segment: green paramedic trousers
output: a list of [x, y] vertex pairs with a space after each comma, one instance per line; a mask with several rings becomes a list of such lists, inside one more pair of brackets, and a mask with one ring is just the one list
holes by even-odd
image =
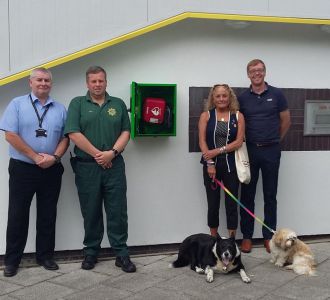
[[127, 211], [127, 201], [126, 192], [127, 190], [124, 159], [119, 155], [113, 163], [112, 167], [108, 169], [104, 169], [95, 162], [87, 162], [77, 161], [75, 168], [75, 182], [77, 187], [81, 210], [84, 221], [84, 228], [85, 232], [84, 241], [84, 255], [88, 255], [97, 256], [99, 252], [104, 233], [104, 227], [102, 206], [103, 202], [106, 215], [106, 225], [108, 237], [111, 246], [117, 256], [124, 256], [128, 255], [128, 251], [126, 243], [128, 236]]

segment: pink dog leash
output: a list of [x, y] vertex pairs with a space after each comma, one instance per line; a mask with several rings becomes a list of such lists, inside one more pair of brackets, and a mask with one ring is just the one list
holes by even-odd
[[274, 234], [275, 234], [275, 231], [268, 226], [259, 218], [248, 209], [232, 194], [223, 184], [223, 183], [218, 180], [219, 179], [214, 178], [214, 182], [222, 188], [230, 197], [242, 207], [245, 211], [262, 225], [268, 229], [268, 230]]

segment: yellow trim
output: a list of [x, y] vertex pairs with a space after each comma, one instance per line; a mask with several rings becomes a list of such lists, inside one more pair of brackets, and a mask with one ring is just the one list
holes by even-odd
[[51, 61], [17, 73], [0, 79], [0, 86], [4, 85], [22, 78], [28, 76], [33, 69], [37, 67], [42, 67], [49, 68], [57, 66], [76, 59], [85, 56], [103, 49], [136, 37], [186, 19], [192, 18], [195, 19], [207, 19], [230, 20], [242, 21], [261, 22], [286, 23], [297, 24], [327, 25], [330, 25], [330, 19], [324, 19], [299, 18], [285, 17], [264, 16], [250, 15], [221, 14], [217, 13], [202, 13], [186, 12], [169, 18], [159, 22], [112, 39], [101, 43], [76, 52], [56, 59]]

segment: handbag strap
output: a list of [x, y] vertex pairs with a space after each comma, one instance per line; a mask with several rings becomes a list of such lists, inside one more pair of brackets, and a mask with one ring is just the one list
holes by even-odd
[[[238, 122], [239, 110], [237, 110], [236, 112], [237, 124]], [[244, 143], [246, 141], [246, 137], [244, 132], [244, 136], [243, 141]]]

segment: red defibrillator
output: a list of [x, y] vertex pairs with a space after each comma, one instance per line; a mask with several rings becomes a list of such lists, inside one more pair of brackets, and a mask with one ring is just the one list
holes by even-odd
[[156, 124], [162, 124], [164, 120], [164, 116], [166, 103], [165, 99], [161, 98], [153, 98], [149, 97], [144, 100], [143, 109], [143, 120], [146, 122]]

